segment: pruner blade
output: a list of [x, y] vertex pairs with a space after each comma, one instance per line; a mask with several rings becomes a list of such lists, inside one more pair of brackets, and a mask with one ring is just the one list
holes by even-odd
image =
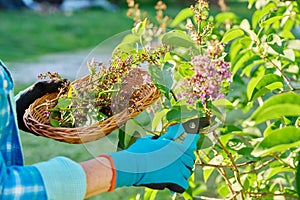
[[186, 133], [197, 134], [204, 132], [207, 132], [205, 131], [204, 131], [206, 127], [209, 127], [211, 125], [210, 120], [214, 120], [216, 118], [214, 117], [210, 119], [207, 117], [199, 117], [197, 118], [191, 119], [186, 122], [185, 122], [182, 124], [184, 128]]

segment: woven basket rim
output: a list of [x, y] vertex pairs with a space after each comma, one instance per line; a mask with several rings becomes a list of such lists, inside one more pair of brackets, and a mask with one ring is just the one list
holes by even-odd
[[[97, 122], [87, 126], [70, 128], [66, 127], [54, 127], [50, 125], [39, 122], [33, 115], [35, 107], [41, 102], [48, 98], [52, 99], [57, 97], [58, 92], [47, 94], [40, 98], [35, 100], [29, 107], [25, 112], [23, 119], [27, 128], [35, 135], [54, 139], [55, 140], [63, 142], [77, 144], [95, 141], [109, 134], [114, 130], [118, 128], [124, 124], [128, 120], [136, 116], [157, 100], [160, 96], [160, 92], [155, 86], [150, 88], [149, 92], [141, 100], [137, 102], [143, 105], [140, 110], [131, 109], [133, 112], [130, 112], [130, 109], [126, 109], [125, 109], [102, 121]], [[86, 77], [76, 80], [72, 84], [79, 81], [86, 79]]]

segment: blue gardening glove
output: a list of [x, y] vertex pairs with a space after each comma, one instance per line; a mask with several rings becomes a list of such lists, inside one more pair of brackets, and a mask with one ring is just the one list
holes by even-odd
[[116, 187], [129, 186], [146, 186], [153, 189], [162, 189], [167, 188], [175, 192], [183, 193], [188, 187], [188, 179], [191, 174], [195, 159], [194, 151], [196, 150], [196, 145], [200, 135], [198, 134], [188, 134], [182, 142], [175, 142], [174, 140], [181, 136], [184, 131], [182, 124], [176, 124], [168, 128], [168, 132], [159, 138], [149, 137], [140, 138], [126, 150], [108, 154], [111, 156], [113, 163], [116, 177], [115, 178], [115, 183], [111, 183]]
[[59, 80], [54, 80], [44, 81], [38, 82], [33, 85], [25, 90], [20, 92], [16, 97], [16, 107], [18, 123], [19, 128], [24, 131], [29, 132], [23, 120], [23, 116], [25, 112], [26, 109], [37, 99], [49, 93], [58, 92], [60, 88], [64, 86], [64, 84], [69, 84], [69, 80], [65, 79], [61, 81]]

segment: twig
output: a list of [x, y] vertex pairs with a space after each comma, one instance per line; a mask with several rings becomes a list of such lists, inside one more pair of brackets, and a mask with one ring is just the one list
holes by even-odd
[[292, 85], [289, 79], [288, 78], [283, 72], [271, 59], [266, 56], [262, 56], [263, 58], [264, 59], [271, 63], [278, 71], [280, 71], [282, 78], [284, 79], [291, 91], [294, 91], [295, 89]]
[[[206, 163], [202, 162], [203, 163], [196, 163], [197, 166], [206, 167], [222, 168], [226, 168], [233, 169], [234, 167], [230, 165], [218, 165]], [[255, 161], [251, 161], [249, 162], [238, 164], [236, 164], [237, 169], [238, 168], [241, 168], [247, 166], [249, 166], [255, 164]]]
[[[226, 154], [230, 160], [233, 166], [233, 172], [235, 172], [236, 178], [240, 186], [243, 188], [243, 187], [240, 177], [239, 171], [237, 167], [234, 159], [231, 154], [226, 148], [221, 141], [217, 135], [215, 131], [213, 131], [214, 136], [217, 140], [219, 144]], [[243, 194], [241, 194], [241, 198], [244, 199]]]
[[295, 167], [290, 165], [290, 164], [281, 159], [281, 158], [276, 154], [271, 155], [279, 161], [291, 168], [294, 169], [295, 169]]
[[267, 161], [261, 165], [256, 167], [253, 168], [255, 169], [245, 172], [241, 173], [241, 175], [247, 174], [259, 171], [261, 169], [266, 166], [272, 162], [276, 161], [276, 159], [272, 158], [274, 159], [271, 159]]
[[224, 179], [227, 185], [229, 190], [230, 190], [231, 194], [234, 195], [236, 194], [236, 190], [235, 192], [231, 185], [231, 183], [227, 176], [226, 171], [225, 172], [224, 168], [217, 168], [217, 169]]
[[250, 197], [260, 198], [268, 196], [273, 196], [273, 197], [277, 196], [277, 197], [279, 196], [286, 197], [294, 199], [298, 199], [298, 196], [290, 194], [284, 193], [267, 193], [261, 192], [263, 193], [258, 192], [254, 192], [242, 191], [246, 194], [250, 195]]

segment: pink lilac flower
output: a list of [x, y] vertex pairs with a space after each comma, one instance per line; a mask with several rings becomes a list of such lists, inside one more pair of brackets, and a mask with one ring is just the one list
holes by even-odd
[[44, 110], [44, 115], [45, 117], [49, 117], [51, 113], [50, 112], [46, 110], [45, 112]]
[[195, 73], [192, 77], [185, 79], [183, 85], [186, 85], [188, 89], [183, 89], [185, 90], [177, 96], [181, 99], [187, 98], [187, 103], [192, 104], [200, 100], [204, 106], [207, 102], [207, 101], [211, 101], [219, 99], [224, 98], [224, 94], [222, 92], [222, 86], [224, 82], [229, 83], [231, 78], [231, 72], [229, 71], [230, 67], [230, 63], [226, 62], [221, 59], [216, 59], [214, 60], [204, 56], [195, 56], [192, 60], [191, 64]]

